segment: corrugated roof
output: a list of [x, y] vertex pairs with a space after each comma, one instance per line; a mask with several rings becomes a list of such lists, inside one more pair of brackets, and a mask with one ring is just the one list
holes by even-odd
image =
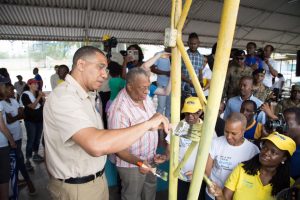
[[[170, 16], [171, 0], [2, 0], [0, 6], [0, 39], [53, 40], [76, 40], [81, 41], [88, 37], [90, 41], [99, 41], [104, 33], [117, 37], [119, 41], [133, 43], [143, 43], [162, 44], [164, 39], [164, 29], [169, 26], [170, 20]], [[271, 44], [280, 51], [285, 52], [293, 52], [300, 49], [300, 0], [296, 1], [284, 0], [241, 0], [237, 23], [234, 45], [236, 47], [244, 47], [248, 41], [255, 41], [260, 48], [266, 44]], [[217, 39], [219, 24], [223, 2], [219, 0], [194, 0], [186, 24], [183, 31], [183, 37], [185, 41], [189, 33], [194, 32], [199, 34], [202, 46], [211, 46]]]

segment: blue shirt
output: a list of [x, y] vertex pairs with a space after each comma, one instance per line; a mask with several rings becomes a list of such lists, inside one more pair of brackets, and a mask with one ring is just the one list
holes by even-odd
[[258, 68], [259, 69], [263, 69], [263, 63], [261, 59], [259, 57], [255, 56], [253, 57], [247, 56], [244, 62], [245, 62], [246, 65], [250, 67], [251, 65], [256, 64], [257, 64]]
[[[236, 96], [229, 99], [226, 105], [226, 108], [224, 112], [224, 120], [226, 120], [229, 115], [233, 112], [240, 112], [240, 109], [243, 102], [242, 98], [240, 96]], [[266, 120], [266, 116], [264, 112], [263, 111], [259, 113], [256, 120], [261, 123], [264, 124], [265, 124]], [[258, 108], [259, 107], [264, 103], [262, 101], [252, 95], [251, 96], [249, 99], [255, 102]]]
[[157, 88], [158, 87], [153, 84], [152, 83], [149, 87], [149, 95], [152, 99], [153, 98], [155, 94], [154, 93]]
[[295, 179], [300, 177], [300, 146], [299, 144], [296, 148], [296, 150], [293, 155], [291, 159], [291, 163], [290, 167], [291, 165], [290, 171], [291, 169], [290, 173], [291, 177]]
[[[204, 68], [204, 56], [199, 53], [199, 51], [192, 53], [188, 48], [187, 53], [190, 59], [196, 74], [199, 79], [199, 74], [200, 70]], [[189, 83], [182, 81], [182, 91], [190, 91], [190, 92], [195, 94], [196, 92], [194, 88], [189, 85]], [[184, 63], [183, 61], [182, 66], [182, 75], [183, 75], [187, 78], [189, 78], [188, 72]]]
[[41, 81], [42, 79], [40, 75], [38, 74], [36, 74], [34, 79], [38, 81]]
[[[170, 71], [170, 59], [168, 58], [160, 58], [153, 64], [157, 66], [157, 69], [164, 71]], [[157, 75], [157, 84], [160, 86], [166, 87], [167, 86], [169, 81], [169, 77], [165, 75]]]

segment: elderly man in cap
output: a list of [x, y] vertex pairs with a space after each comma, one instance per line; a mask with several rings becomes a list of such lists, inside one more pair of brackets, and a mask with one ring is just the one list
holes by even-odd
[[[179, 131], [174, 134], [181, 136], [180, 137], [179, 148], [179, 161], [182, 161], [185, 155], [185, 154], [192, 142], [193, 138], [191, 138], [189, 134], [189, 130], [191, 130], [191, 125], [194, 131], [196, 126], [199, 131], [201, 130], [201, 124], [203, 123], [200, 117], [203, 113], [202, 105], [201, 105], [198, 97], [186, 97], [185, 101], [181, 112], [184, 113], [184, 119], [177, 125], [183, 127]], [[192, 152], [188, 160], [181, 169], [178, 182], [178, 187], [177, 200], [186, 200], [190, 185], [192, 175], [197, 154], [198, 144]], [[161, 163], [168, 159], [169, 159], [169, 155], [170, 133], [166, 138], [167, 144], [168, 142], [168, 147], [165, 155], [156, 155], [155, 160], [156, 163]], [[215, 133], [213, 137], [217, 137]]]

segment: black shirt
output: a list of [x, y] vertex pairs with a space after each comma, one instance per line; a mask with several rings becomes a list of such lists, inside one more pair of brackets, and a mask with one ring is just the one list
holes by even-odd
[[30, 99], [28, 95], [24, 93], [23, 92], [21, 100], [25, 108], [24, 109], [24, 120], [30, 121], [33, 122], [43, 122], [43, 101], [41, 98], [39, 102], [41, 106], [40, 107], [39, 109], [33, 109], [29, 107], [28, 106], [28, 105], [33, 103]]

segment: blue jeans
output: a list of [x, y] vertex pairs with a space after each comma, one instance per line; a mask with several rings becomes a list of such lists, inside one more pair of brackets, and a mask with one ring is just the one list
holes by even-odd
[[207, 193], [205, 190], [205, 200], [213, 200]]
[[43, 129], [43, 122], [33, 122], [25, 120], [25, 126], [27, 134], [27, 138], [26, 153], [26, 159], [28, 159], [32, 157], [32, 152], [38, 152], [41, 138]]
[[[158, 112], [164, 115], [169, 119], [170, 119], [170, 113], [171, 101], [171, 97], [170, 95], [168, 96], [157, 95], [158, 101], [157, 112]], [[163, 87], [161, 86], [158, 84], [159, 87]]]

